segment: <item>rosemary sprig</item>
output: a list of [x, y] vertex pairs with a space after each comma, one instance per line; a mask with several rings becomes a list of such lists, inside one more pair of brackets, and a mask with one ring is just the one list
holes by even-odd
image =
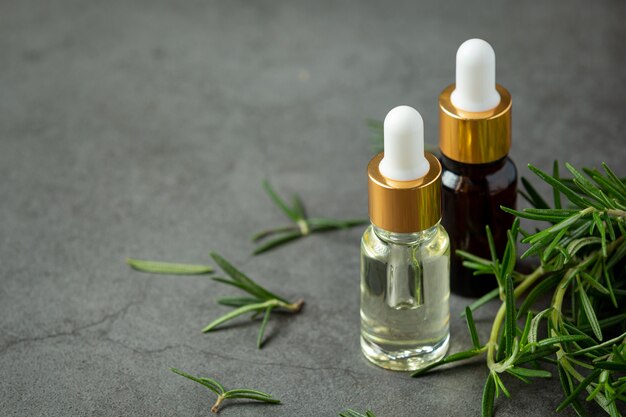
[[212, 413], [218, 413], [220, 405], [226, 400], [231, 399], [247, 399], [272, 404], [280, 404], [280, 400], [274, 398], [269, 394], [257, 390], [249, 389], [237, 389], [225, 390], [222, 384], [212, 378], [204, 377], [197, 377], [174, 368], [170, 370], [175, 373], [200, 384], [204, 386], [218, 395], [217, 399], [211, 408]]
[[340, 417], [376, 417], [373, 412], [372, 412], [368, 410], [364, 413], [361, 413], [350, 409], [347, 410], [339, 414]]
[[[620, 179], [603, 163], [603, 173], [596, 169], [583, 169], [585, 175], [566, 163], [573, 180], [562, 180], [555, 161], [552, 176], [530, 165], [529, 169], [553, 188], [552, 209], [526, 179], [522, 181], [524, 197], [535, 207], [519, 211], [503, 208], [516, 217], [502, 260], [496, 256], [489, 229], [486, 230], [492, 254], [491, 259], [485, 259], [460, 251], [456, 252], [465, 258], [464, 266], [474, 270], [475, 275], [494, 274], [500, 287], [467, 308], [465, 314], [473, 345], [472, 349], [447, 356], [438, 362], [413, 374], [418, 376], [435, 367], [486, 353], [488, 375], [483, 391], [482, 416], [493, 416], [494, 402], [501, 391], [506, 397], [511, 396], [502, 379], [505, 373], [527, 382], [534, 378], [550, 378], [551, 372], [541, 368], [541, 363], [555, 364], [565, 397], [556, 411], [571, 407], [580, 416], [586, 415], [581, 400], [593, 401], [611, 417], [620, 416], [617, 403], [626, 401], [626, 379], [622, 374], [626, 369], [626, 334], [625, 330], [626, 270], [626, 183]], [[489, 340], [483, 345], [479, 344], [471, 312], [499, 295], [502, 303], [494, 319]], [[521, 242], [530, 246], [520, 257], [538, 256], [541, 265], [528, 275], [515, 272], [517, 235], [522, 234]], [[546, 222], [549, 226], [534, 233], [525, 232], [518, 227], [520, 218]], [[551, 303], [547, 309], [537, 312], [538, 300], [552, 291]], [[520, 327], [517, 321], [525, 316], [524, 326]], [[584, 390], [588, 396], [580, 397]], [[545, 333], [539, 330], [545, 326]]]
[[289, 313], [296, 314], [300, 312], [304, 304], [304, 300], [301, 299], [295, 302], [289, 302], [284, 298], [269, 291], [241, 272], [217, 253], [211, 253], [210, 255], [213, 259], [230, 278], [214, 277], [212, 279], [218, 282], [236, 287], [248, 293], [252, 297], [225, 297], [218, 299], [218, 303], [226, 306], [235, 307], [234, 310], [216, 319], [205, 327], [202, 331], [207, 332], [212, 331], [218, 326], [239, 316], [249, 313], [253, 313], [253, 317], [263, 313], [263, 319], [259, 331], [257, 339], [257, 348], [262, 349], [264, 332], [270, 316], [272, 312], [279, 309]]
[[127, 258], [126, 261], [129, 266], [136, 270], [149, 273], [176, 275], [196, 275], [209, 274], [214, 271], [213, 267], [205, 265], [187, 264], [153, 261], [131, 258]]
[[[327, 218], [312, 218], [308, 217], [303, 203], [301, 199], [297, 194], [293, 196], [291, 205], [285, 202], [274, 190], [267, 181], [263, 181], [263, 186], [270, 198], [285, 215], [294, 222], [294, 225], [274, 228], [262, 231], [252, 236], [251, 240], [261, 244], [254, 250], [253, 254], [257, 255], [292, 241], [309, 235], [313, 233], [344, 229], [366, 224], [370, 221], [367, 219], [353, 219], [339, 220]], [[265, 240], [271, 237], [271, 240]]]

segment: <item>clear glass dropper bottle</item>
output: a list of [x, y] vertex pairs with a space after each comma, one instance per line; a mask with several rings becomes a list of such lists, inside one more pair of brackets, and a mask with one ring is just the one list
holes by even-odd
[[419, 113], [411, 107], [399, 106], [390, 111], [384, 122], [384, 152], [377, 155], [370, 161], [368, 168], [369, 212], [371, 224], [366, 230], [361, 241], [361, 349], [368, 360], [381, 367], [394, 370], [416, 370], [441, 358], [447, 351], [449, 340], [449, 271], [450, 254], [448, 236], [441, 224], [441, 165], [435, 156], [424, 152], [423, 122]]

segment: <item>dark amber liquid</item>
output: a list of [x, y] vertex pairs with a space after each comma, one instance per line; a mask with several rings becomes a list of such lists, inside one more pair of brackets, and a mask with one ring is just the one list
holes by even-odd
[[485, 258], [490, 259], [490, 252], [484, 226], [489, 225], [493, 235], [498, 255], [502, 256], [507, 240], [507, 231], [511, 226], [514, 218], [500, 209], [500, 206], [515, 208], [517, 175], [516, 167], [508, 157], [486, 164], [463, 164], [441, 155], [442, 168], [443, 210], [442, 224], [449, 233], [451, 244], [451, 290], [456, 294], [472, 297], [479, 297], [497, 286], [495, 277], [488, 275], [473, 276], [471, 271], [462, 266], [462, 259], [455, 254], [456, 249], [460, 249]]

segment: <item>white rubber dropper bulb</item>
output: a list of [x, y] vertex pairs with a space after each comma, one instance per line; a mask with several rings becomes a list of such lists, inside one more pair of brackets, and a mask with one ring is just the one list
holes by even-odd
[[398, 106], [391, 110], [387, 115], [384, 121], [384, 156], [379, 165], [379, 169], [382, 175], [390, 179], [400, 181], [407, 181], [422, 178], [429, 170], [430, 166], [424, 155], [424, 131], [423, 120], [418, 111], [409, 106]]
[[480, 112], [490, 110], [496, 107], [500, 101], [500, 96], [496, 89], [496, 62], [495, 53], [490, 44], [481, 39], [471, 39], [464, 42], [459, 48], [456, 55], [456, 82], [455, 89], [451, 95], [452, 104], [462, 110], [470, 112]]

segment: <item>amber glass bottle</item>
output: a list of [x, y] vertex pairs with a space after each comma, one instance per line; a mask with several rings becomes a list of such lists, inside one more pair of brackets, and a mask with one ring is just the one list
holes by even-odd
[[[458, 249], [489, 259], [490, 254], [484, 225], [489, 225], [493, 235], [498, 254], [502, 255], [507, 239], [506, 231], [512, 226], [513, 217], [501, 210], [499, 206], [515, 207], [517, 174], [515, 166], [508, 156], [490, 163], [469, 165], [457, 162], [442, 154], [442, 196], [444, 209], [442, 223], [451, 236], [451, 251], [452, 255]], [[454, 293], [466, 296], [477, 297], [496, 287], [495, 277], [486, 275], [472, 276], [472, 272], [462, 266], [462, 260], [454, 254], [451, 259], [451, 289]]]
[[473, 276], [471, 272], [462, 266], [462, 259], [454, 252], [459, 249], [486, 258], [491, 257], [485, 227], [490, 225], [498, 255], [502, 255], [507, 239], [507, 231], [512, 225], [513, 217], [500, 210], [500, 206], [515, 207], [517, 175], [516, 169], [508, 154], [511, 144], [511, 96], [505, 88], [495, 83], [495, 53], [488, 43], [479, 39], [471, 39], [462, 44], [456, 55], [456, 83], [447, 87], [439, 96], [440, 118], [440, 143], [442, 170], [443, 224], [450, 236], [452, 254], [451, 261], [451, 290], [458, 295], [477, 297], [484, 294], [497, 285], [495, 279], [488, 275]]

